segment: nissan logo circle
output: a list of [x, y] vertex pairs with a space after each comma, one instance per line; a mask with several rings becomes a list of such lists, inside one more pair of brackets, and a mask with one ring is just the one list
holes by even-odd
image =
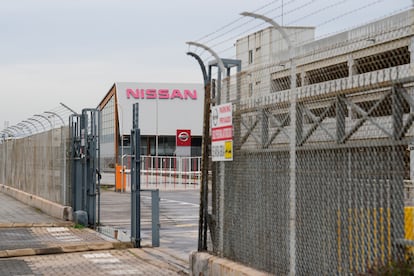
[[180, 132], [178, 135], [178, 139], [183, 142], [185, 142], [189, 140], [189, 138], [190, 138], [188, 133], [186, 132]]

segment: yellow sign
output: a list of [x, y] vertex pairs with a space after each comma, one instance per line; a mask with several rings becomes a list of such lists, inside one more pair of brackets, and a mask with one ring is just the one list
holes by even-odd
[[233, 158], [232, 153], [233, 149], [232, 145], [232, 141], [225, 141], [225, 150], [224, 155], [225, 159], [230, 159], [232, 160]]

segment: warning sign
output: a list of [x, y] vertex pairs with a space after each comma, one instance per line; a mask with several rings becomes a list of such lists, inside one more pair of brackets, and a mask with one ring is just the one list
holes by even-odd
[[233, 161], [233, 136], [232, 113], [232, 104], [222, 104], [224, 105], [212, 106], [212, 127], [211, 131], [212, 135], [212, 161]]

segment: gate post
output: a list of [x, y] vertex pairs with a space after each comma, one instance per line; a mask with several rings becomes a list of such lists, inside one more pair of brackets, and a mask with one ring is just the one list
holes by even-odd
[[133, 128], [131, 131], [131, 241], [134, 245], [134, 247], [141, 247], [140, 242], [141, 242], [140, 223], [140, 140], [139, 117], [139, 104], [135, 103], [133, 106]]
[[[72, 147], [71, 157], [72, 161], [72, 205], [74, 212], [81, 211], [86, 212], [88, 218], [86, 224], [96, 229], [96, 212], [97, 178], [96, 174], [99, 173], [99, 142], [100, 120], [100, 112], [96, 109], [83, 109], [81, 114], [71, 115], [70, 120], [70, 131]], [[100, 184], [98, 179], [98, 189]]]

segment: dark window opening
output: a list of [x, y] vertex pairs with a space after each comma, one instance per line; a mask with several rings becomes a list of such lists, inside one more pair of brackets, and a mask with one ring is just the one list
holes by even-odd
[[369, 72], [397, 66], [411, 63], [410, 62], [410, 53], [407, 46], [385, 52], [373, 55], [360, 58], [355, 60], [356, 62], [356, 67], [358, 74], [361, 74]]
[[348, 77], [349, 72], [347, 62], [342, 62], [344, 63], [341, 63], [308, 71], [306, 72], [306, 76], [307, 82], [309, 85], [333, 80]]

